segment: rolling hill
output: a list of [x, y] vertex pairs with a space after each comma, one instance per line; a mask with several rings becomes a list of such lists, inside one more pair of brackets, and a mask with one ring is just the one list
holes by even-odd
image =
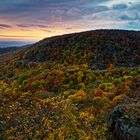
[[102, 69], [106, 68], [109, 64], [112, 64], [116, 66], [126, 66], [126, 67], [139, 65], [140, 63], [140, 32], [133, 31], [113, 30], [97, 30], [95, 31], [91, 31], [79, 33], [70, 34], [66, 35], [53, 37], [44, 39], [28, 48], [23, 52], [21, 54], [20, 59], [24, 60], [27, 62], [43, 62], [47, 61], [59, 63], [77, 64], [81, 64], [88, 63], [92, 69]]
[[52, 140], [107, 140], [111, 139], [116, 140], [126, 140], [139, 138], [139, 128], [140, 96], [140, 32], [133, 31], [113, 30], [97, 30], [93, 31], [90, 31], [59, 36], [44, 39], [30, 46], [25, 47], [20, 50], [16, 51], [10, 55], [6, 54], [1, 55], [0, 60], [0, 132], [0, 139], [15, 139], [23, 140], [27, 139]]
[[2, 69], [6, 64], [7, 66], [8, 62], [12, 61], [13, 58], [14, 60], [15, 54], [16, 56], [19, 52], [20, 54], [20, 51], [27, 47], [31, 46], [29, 45], [23, 45], [25, 46], [22, 46], [18, 47], [20, 46], [16, 47], [6, 47], [0, 48], [0, 69]]

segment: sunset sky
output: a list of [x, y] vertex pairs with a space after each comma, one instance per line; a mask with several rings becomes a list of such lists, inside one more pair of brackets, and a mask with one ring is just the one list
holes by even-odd
[[3, 41], [13, 40], [16, 41], [37, 41], [46, 37], [57, 35], [88, 30], [101, 29], [105, 28], [108, 29], [123, 29], [136, 30], [140, 30], [140, 0], [0, 0], [0, 40]]

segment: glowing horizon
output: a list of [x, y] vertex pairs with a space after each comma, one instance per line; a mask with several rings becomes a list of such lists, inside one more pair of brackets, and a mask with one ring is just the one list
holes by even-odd
[[44, 38], [53, 36], [58, 35], [89, 30], [100, 29], [117, 29], [136, 30], [140, 30], [140, 0], [109, 0], [70, 0], [72, 1], [66, 0], [29, 0], [7, 0], [3, 1], [0, 1], [0, 41], [3, 40], [7, 41], [8, 40], [31, 41], [35, 42]]

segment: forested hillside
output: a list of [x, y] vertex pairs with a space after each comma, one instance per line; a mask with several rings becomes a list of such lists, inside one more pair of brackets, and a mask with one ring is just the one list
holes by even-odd
[[[128, 140], [127, 138], [134, 140], [139, 137], [133, 133], [139, 131], [139, 116], [133, 114], [139, 114], [140, 92], [140, 53], [140, 32], [116, 30], [97, 30], [95, 31], [91, 31], [47, 38], [39, 42], [14, 53], [14, 55], [1, 67], [0, 76], [0, 139], [7, 139], [24, 140], [28, 139], [43, 140], [107, 140], [111, 139], [118, 140], [124, 138], [124, 140]], [[125, 106], [125, 112], [121, 110], [121, 106]], [[121, 111], [125, 113], [123, 117], [123, 113], [119, 114]], [[130, 128], [137, 131], [130, 131]], [[137, 105], [137, 109], [132, 109]], [[123, 125], [120, 128], [118, 124]], [[119, 121], [121, 117], [122, 122]]]
[[8, 47], [4, 48], [0, 48], [0, 55], [6, 53], [12, 52], [16, 51], [20, 49], [20, 47]]
[[111, 63], [116, 66], [135, 66], [140, 64], [140, 32], [129, 31], [113, 30], [98, 30], [96, 31], [92, 31], [79, 33], [71, 34], [49, 38], [43, 40], [31, 46], [30, 48], [23, 52], [21, 56], [22, 60], [26, 60], [28, 62], [37, 62], [52, 61], [58, 63], [67, 63], [71, 65], [72, 64], [82, 64], [87, 63], [92, 68], [97, 69], [95, 68], [103, 69], [107, 67]]

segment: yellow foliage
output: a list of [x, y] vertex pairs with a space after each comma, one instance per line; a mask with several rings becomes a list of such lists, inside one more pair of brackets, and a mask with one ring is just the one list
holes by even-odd
[[63, 87], [65, 88], [69, 88], [70, 85], [68, 84], [64, 84]]
[[78, 92], [73, 95], [70, 95], [69, 98], [72, 99], [77, 99], [81, 100], [82, 99], [85, 97], [86, 97], [87, 93], [85, 91], [81, 90], [78, 91]]
[[0, 81], [0, 87], [6, 87], [8, 84], [3, 81]]
[[105, 91], [113, 90], [112, 89], [116, 86], [112, 83], [103, 83], [98, 86]]
[[40, 82], [42, 84], [46, 83], [46, 80], [45, 79], [41, 79]]
[[78, 97], [80, 96], [84, 97], [88, 94], [84, 91], [82, 90], [80, 90], [74, 95]]
[[79, 83], [80, 88], [81, 87], [85, 87], [85, 85], [82, 81], [81, 83]]
[[131, 76], [125, 75], [124, 74], [123, 79], [128, 80], [126, 79], [131, 79], [133, 77]]
[[116, 105], [122, 98], [127, 97], [125, 94], [120, 94], [122, 95], [115, 96], [112, 101], [113, 105]]
[[66, 133], [68, 133], [68, 129], [64, 124], [62, 127], [58, 128], [57, 133], [58, 131], [58, 138], [61, 140], [65, 140], [65, 136], [69, 134]]
[[88, 118], [90, 115], [90, 113], [88, 112], [80, 112], [80, 117], [83, 118]]
[[77, 73], [77, 77], [78, 81], [82, 81], [82, 79], [84, 76], [84, 75], [83, 71], [78, 71]]
[[83, 78], [84, 74], [83, 71], [78, 71], [77, 75], [82, 78]]
[[94, 74], [92, 72], [88, 72], [86, 75], [86, 78], [90, 81], [92, 81], [94, 77]]
[[84, 64], [83, 63], [82, 68], [87, 69], [88, 68], [88, 64]]
[[111, 100], [113, 97], [114, 99], [115, 93], [114, 92], [104, 92], [104, 96]]
[[69, 93], [68, 91], [64, 91], [63, 93], [66, 97]]

